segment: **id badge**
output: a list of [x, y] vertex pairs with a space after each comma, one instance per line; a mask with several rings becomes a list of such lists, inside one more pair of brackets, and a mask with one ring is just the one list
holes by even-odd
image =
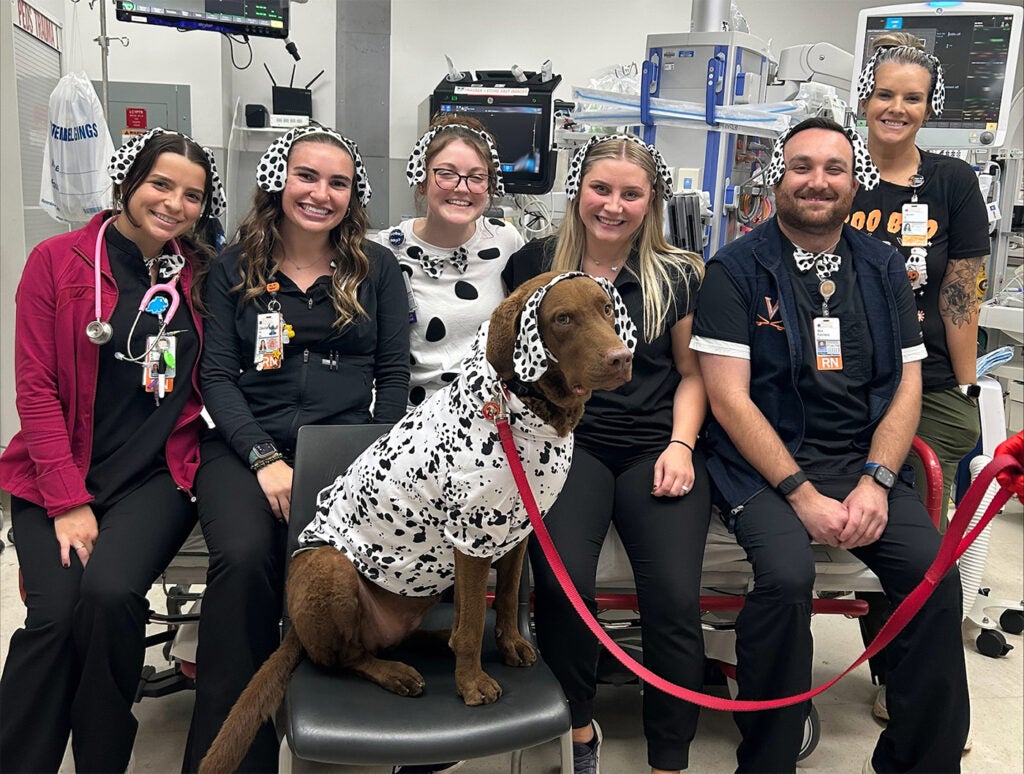
[[280, 312], [258, 313], [254, 359], [255, 366], [258, 371], [278, 369], [282, 367], [283, 361], [283, 353], [282, 338], [284, 325], [282, 316]]
[[924, 203], [905, 203], [902, 208], [901, 243], [903, 247], [927, 247], [928, 223], [928, 205]]
[[815, 348], [817, 367], [819, 371], [825, 371], [842, 370], [843, 366], [841, 345], [840, 322], [837, 317], [816, 317], [813, 321]]
[[149, 336], [146, 343], [146, 354], [143, 366], [143, 378], [142, 383], [146, 393], [154, 393], [159, 400], [173, 390], [176, 373], [176, 337], [172, 335], [164, 335], [159, 337]]
[[[405, 284], [407, 295], [407, 300], [409, 311], [409, 324], [414, 325], [417, 321], [417, 303], [412, 288], [409, 274], [403, 271], [402, 274]], [[400, 233], [400, 230], [394, 229]]]

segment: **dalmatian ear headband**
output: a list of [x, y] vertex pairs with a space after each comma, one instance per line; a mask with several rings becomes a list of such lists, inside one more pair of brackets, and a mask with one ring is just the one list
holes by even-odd
[[[108, 166], [108, 173], [114, 183], [119, 185], [124, 182], [139, 153], [150, 139], [161, 134], [181, 134], [158, 127], [152, 129], [141, 135], [136, 136], [124, 143], [113, 155]], [[211, 217], [220, 217], [224, 211], [226, 199], [223, 187], [217, 169], [213, 153], [209, 148], [200, 146], [207, 157], [210, 168], [211, 180], [211, 192], [210, 213]]]
[[290, 151], [296, 140], [309, 135], [322, 134], [332, 137], [341, 143], [352, 157], [355, 169], [355, 177], [354, 184], [358, 198], [363, 207], [367, 207], [372, 196], [372, 192], [364, 165], [355, 142], [328, 128], [314, 125], [294, 128], [272, 142], [258, 164], [256, 176], [257, 185], [263, 190], [269, 192], [281, 192], [284, 188], [287, 175], [287, 162]]
[[544, 375], [550, 362], [557, 362], [556, 358], [547, 349], [541, 337], [538, 317], [541, 304], [549, 289], [559, 282], [576, 277], [587, 277], [599, 283], [608, 295], [613, 304], [615, 315], [615, 332], [631, 352], [636, 348], [636, 328], [626, 309], [625, 305], [614, 286], [608, 279], [593, 277], [583, 272], [568, 272], [559, 275], [533, 293], [526, 303], [520, 317], [520, 329], [515, 341], [513, 356], [513, 366], [516, 376], [524, 382], [536, 382]]
[[[866, 146], [855, 130], [847, 127], [842, 131], [852, 144], [854, 152], [854, 176], [865, 190], [871, 190], [878, 186], [880, 179], [880, 174], [873, 162]], [[763, 172], [763, 181], [770, 186], [775, 186], [781, 181], [785, 173], [784, 146], [793, 132], [793, 127], [776, 141], [769, 163]]]
[[421, 136], [414, 146], [413, 150], [408, 160], [406, 174], [410, 187], [426, 180], [427, 172], [425, 166], [426, 152], [433, 139], [440, 133], [450, 129], [458, 128], [479, 136], [484, 140], [489, 150], [493, 169], [495, 176], [495, 195], [502, 197], [505, 193], [500, 170], [501, 166], [499, 156], [495, 145], [490, 135], [463, 124], [445, 124], [429, 130]]
[[[880, 56], [891, 53], [924, 56], [933, 63], [935, 74], [935, 85], [931, 95], [931, 111], [934, 116], [939, 116], [943, 112], [945, 98], [944, 75], [942, 66], [938, 58], [933, 55], [911, 46], [892, 46], [877, 49], [866, 63], [858, 79], [857, 96], [859, 101], [865, 101], [869, 99], [875, 88], [875, 72]], [[891, 61], [899, 61], [897, 57]]]
[[567, 174], [565, 182], [565, 190], [568, 201], [575, 199], [580, 190], [582, 166], [588, 153], [593, 146], [607, 141], [618, 140], [625, 140], [641, 146], [649, 152], [655, 163], [658, 174], [664, 182], [664, 200], [672, 198], [673, 191], [672, 187], [673, 183], [671, 174], [661, 154], [653, 145], [649, 145], [637, 136], [622, 134], [612, 135], [595, 135], [573, 155]]

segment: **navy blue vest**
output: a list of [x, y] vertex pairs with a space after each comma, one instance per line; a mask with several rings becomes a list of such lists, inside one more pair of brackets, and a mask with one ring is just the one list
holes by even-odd
[[[747, 300], [750, 352], [750, 396], [792, 454], [798, 450], [803, 440], [805, 419], [802, 400], [797, 388], [797, 375], [803, 364], [803, 351], [791, 278], [782, 259], [783, 236], [774, 218], [743, 237], [723, 247], [710, 261], [721, 262]], [[873, 344], [872, 379], [868, 389], [869, 420], [874, 425], [885, 415], [902, 378], [902, 347], [895, 292], [898, 283], [908, 283], [903, 259], [893, 247], [844, 225], [843, 233], [855, 261], [858, 286], [862, 299]], [[769, 483], [743, 458], [714, 416], [709, 417], [706, 428], [707, 467], [716, 487], [733, 514]], [[700, 302], [714, 302], [703, 297]]]

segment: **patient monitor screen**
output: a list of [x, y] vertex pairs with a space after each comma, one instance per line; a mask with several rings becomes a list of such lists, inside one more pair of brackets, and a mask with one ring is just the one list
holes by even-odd
[[541, 166], [547, 146], [547, 126], [543, 108], [523, 105], [477, 105], [461, 103], [440, 105], [440, 112], [470, 114], [481, 122], [494, 136], [498, 147], [502, 175], [516, 174], [520, 176], [541, 178], [542, 173]]
[[[900, 10], [921, 6], [896, 6], [862, 10], [858, 41], [855, 79], [865, 61], [871, 56], [871, 43], [886, 32], [900, 31], [912, 34], [922, 42], [926, 51], [936, 56], [943, 65], [946, 88], [945, 106], [942, 115], [931, 117], [922, 128], [919, 143], [926, 147], [974, 147], [1000, 145], [1005, 135], [1017, 56], [1020, 44], [1020, 9], [987, 5], [984, 12], [957, 14], [952, 8], [941, 14], [932, 9], [926, 14], [904, 13]], [[860, 115], [857, 126], [865, 126], [864, 118]], [[1003, 12], [988, 12], [994, 8], [1002, 8]]]

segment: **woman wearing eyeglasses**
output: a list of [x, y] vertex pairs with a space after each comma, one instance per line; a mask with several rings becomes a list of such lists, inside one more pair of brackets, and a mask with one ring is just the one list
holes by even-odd
[[400, 262], [408, 293], [411, 361], [409, 406], [417, 405], [453, 379], [480, 325], [505, 297], [500, 274], [509, 256], [525, 244], [517, 229], [500, 219], [482, 216], [494, 196], [504, 194], [494, 139], [477, 120], [466, 116], [439, 115], [414, 147], [407, 168], [408, 180], [425, 206], [426, 216], [407, 220], [394, 227], [380, 231], [375, 239], [392, 250]]

